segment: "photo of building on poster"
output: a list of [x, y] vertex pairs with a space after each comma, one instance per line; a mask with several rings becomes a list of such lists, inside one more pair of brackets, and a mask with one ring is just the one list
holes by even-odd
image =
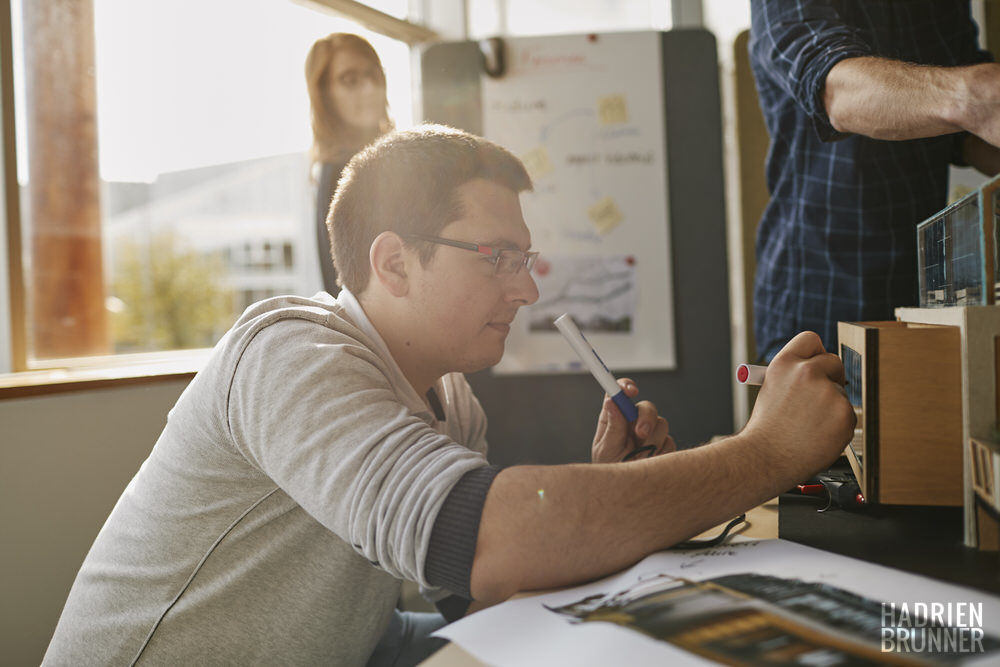
[[529, 315], [528, 332], [556, 331], [553, 321], [564, 313], [569, 313], [582, 331], [631, 334], [635, 331], [636, 296], [637, 288], [636, 259], [633, 255], [551, 256], [541, 255], [535, 266], [533, 276], [539, 291], [539, 300], [525, 312]]
[[890, 665], [960, 665], [989, 655], [1000, 658], [1000, 639], [982, 632], [981, 604], [978, 619], [975, 604], [917, 605], [923, 611], [933, 610], [933, 615], [920, 616], [908, 608], [887, 604], [830, 585], [768, 575], [741, 573], [697, 582], [665, 575], [645, 579], [626, 590], [589, 596], [572, 603], [546, 609], [569, 617], [573, 623], [604, 622], [617, 624], [726, 665], [749, 666], [821, 665], [827, 667]]

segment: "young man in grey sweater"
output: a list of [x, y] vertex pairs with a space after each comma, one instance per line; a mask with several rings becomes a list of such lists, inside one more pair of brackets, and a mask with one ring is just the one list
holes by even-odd
[[[387, 665], [419, 656], [405, 651], [394, 607], [404, 578], [461, 600], [489, 604], [526, 590], [567, 585], [611, 573], [761, 503], [833, 462], [853, 434], [854, 414], [843, 392], [843, 368], [812, 333], [798, 336], [773, 360], [751, 420], [739, 435], [708, 445], [675, 453], [666, 422], [649, 402], [640, 402], [636, 434], [660, 456], [622, 463], [629, 445], [628, 425], [607, 398], [599, 413], [591, 464], [495, 468], [486, 462], [485, 417], [462, 374], [498, 363], [515, 313], [539, 296], [530, 272], [535, 257], [518, 198], [531, 182], [519, 161], [494, 143], [448, 128], [429, 126], [386, 136], [351, 160], [328, 218], [342, 291], [337, 299], [281, 297], [258, 303], [243, 314], [172, 409], [161, 437], [111, 513], [78, 574], [46, 656], [45, 665], [130, 664]], [[633, 383], [621, 380], [630, 396], [638, 393]]]

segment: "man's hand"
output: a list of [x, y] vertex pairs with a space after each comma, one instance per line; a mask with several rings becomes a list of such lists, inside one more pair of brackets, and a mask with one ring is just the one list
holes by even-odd
[[791, 340], [774, 358], [770, 364], [750, 419], [743, 433], [754, 438], [764, 448], [768, 465], [778, 474], [809, 476], [833, 463], [853, 436], [857, 417], [844, 391], [845, 377], [843, 364], [838, 356], [826, 352], [819, 337], [814, 332], [803, 332]]
[[[605, 394], [592, 446], [592, 462], [597, 463], [619, 462], [631, 452], [640, 447], [650, 445], [656, 448], [648, 454], [640, 454], [639, 459], [673, 451], [677, 448], [669, 433], [669, 426], [666, 420], [658, 415], [655, 405], [648, 401], [642, 401], [637, 404], [638, 416], [633, 430], [612, 400]], [[630, 399], [638, 395], [638, 389], [633, 381], [622, 377], [618, 383]]]

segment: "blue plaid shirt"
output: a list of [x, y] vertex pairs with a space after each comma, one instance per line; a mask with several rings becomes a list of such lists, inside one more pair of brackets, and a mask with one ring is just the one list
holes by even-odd
[[838, 133], [831, 125], [823, 103], [824, 81], [829, 70], [843, 58], [878, 56], [922, 64], [950, 66], [989, 60], [989, 54], [980, 50], [968, 0], [751, 0], [750, 60], [771, 142], [765, 170], [771, 198], [758, 228], [754, 308], [757, 349], [768, 360], [789, 339], [802, 330], [817, 331], [829, 351], [837, 350], [837, 321], [894, 320], [893, 308], [917, 305], [917, 274], [916, 225], [946, 205], [949, 162], [960, 163], [962, 134], [907, 141], [880, 141], [857, 135]]

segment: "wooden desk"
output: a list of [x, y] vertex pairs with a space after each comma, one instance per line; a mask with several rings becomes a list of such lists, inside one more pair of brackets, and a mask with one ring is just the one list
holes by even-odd
[[[747, 513], [747, 522], [735, 529], [730, 533], [761, 539], [770, 539], [778, 537], [779, 505], [778, 499], [776, 498], [752, 510]], [[421, 663], [421, 667], [488, 667], [457, 645], [450, 643], [444, 647], [425, 661]], [[701, 534], [697, 538], [706, 538], [713, 537], [719, 533], [725, 524], [723, 524]]]

